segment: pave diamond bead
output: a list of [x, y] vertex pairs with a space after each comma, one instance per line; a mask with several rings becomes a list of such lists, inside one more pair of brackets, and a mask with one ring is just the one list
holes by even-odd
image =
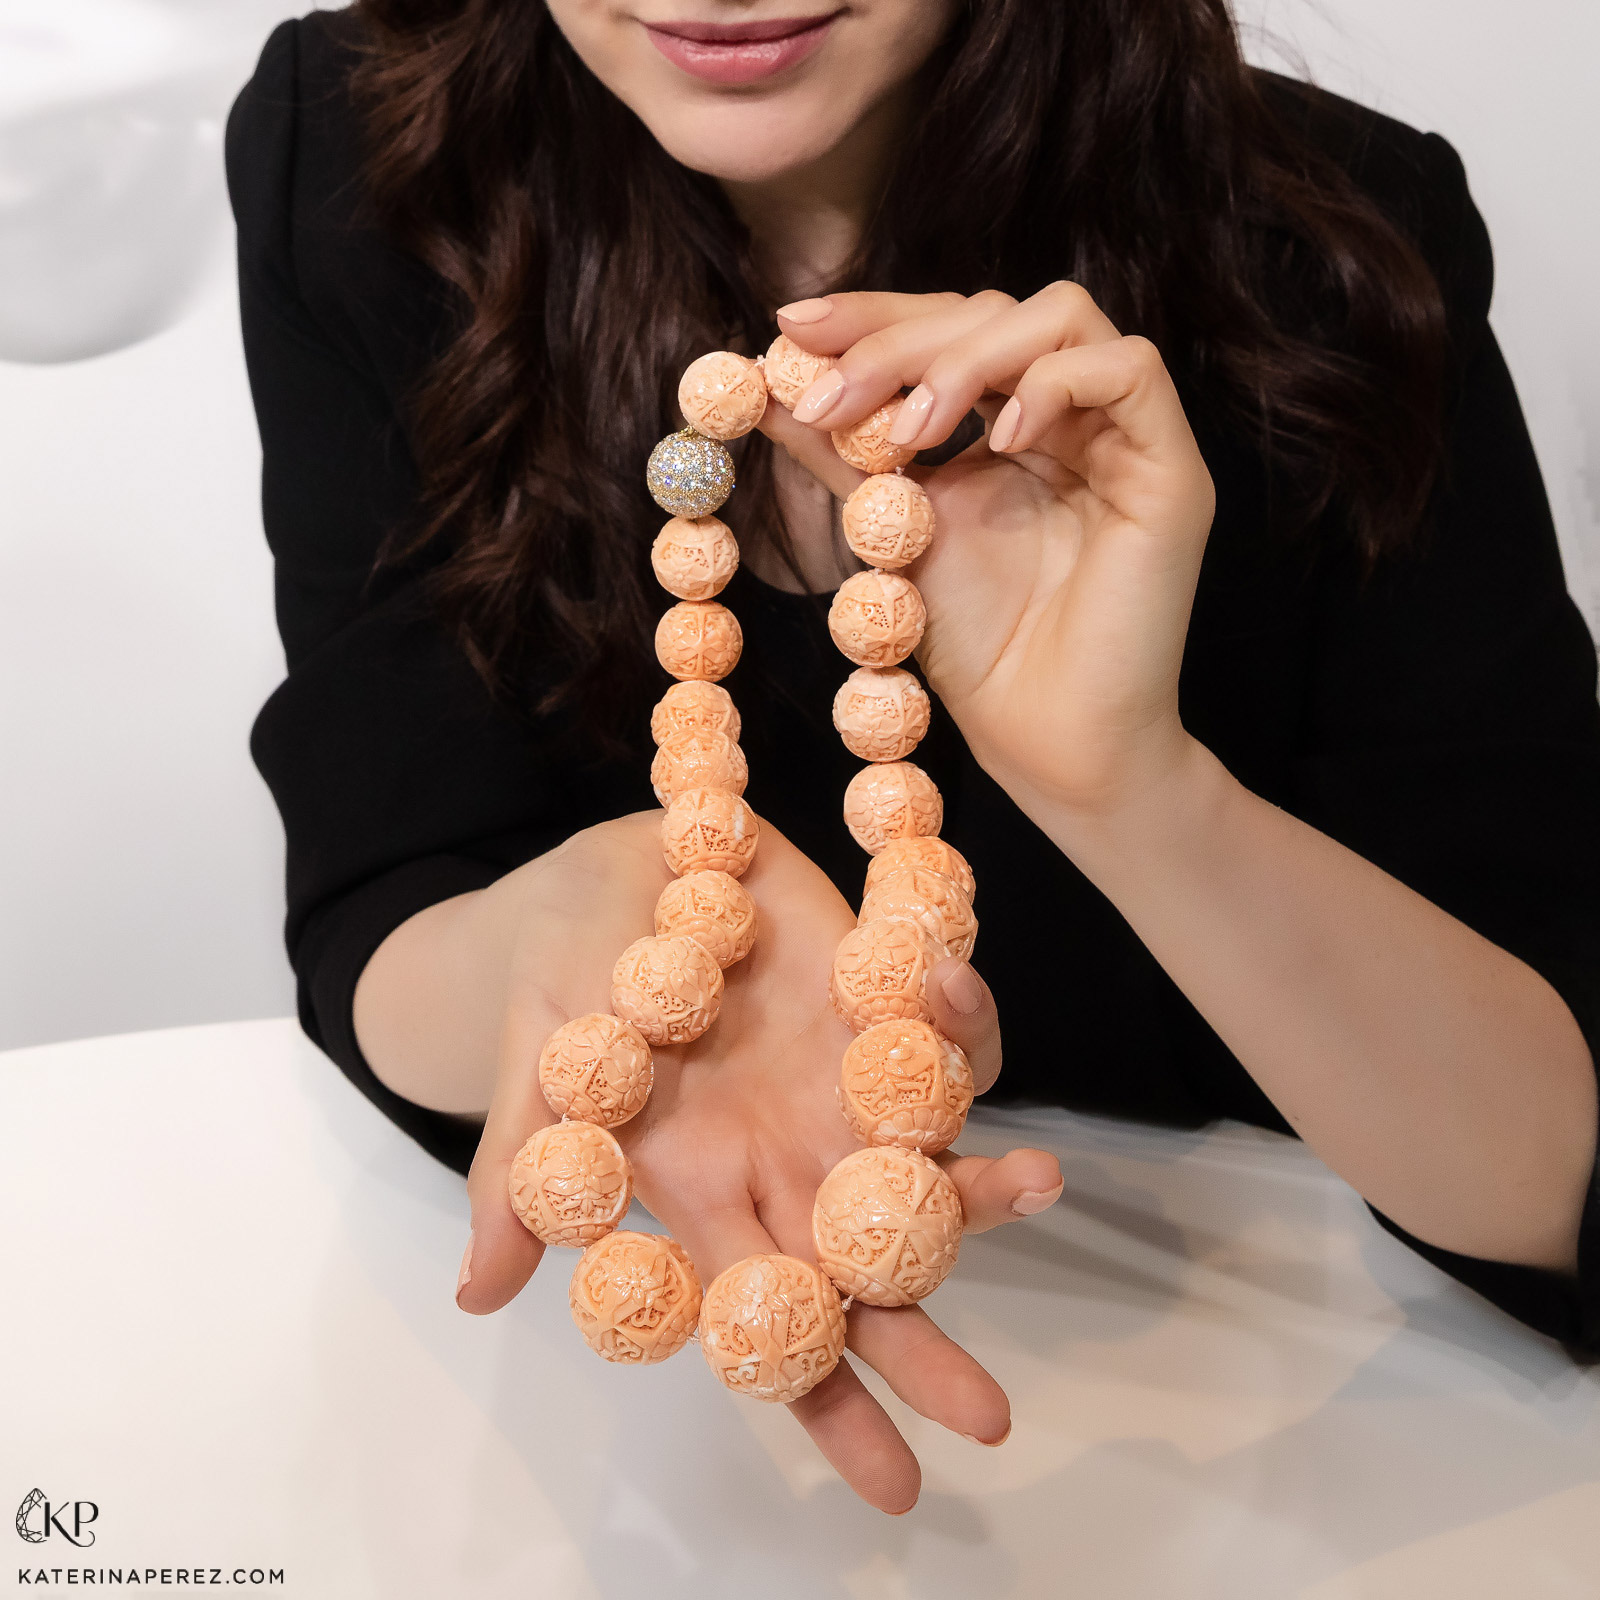
[[688, 518], [709, 517], [723, 505], [735, 486], [735, 473], [731, 455], [722, 444], [687, 427], [662, 439], [652, 452], [647, 465], [647, 485], [656, 504], [672, 515]]

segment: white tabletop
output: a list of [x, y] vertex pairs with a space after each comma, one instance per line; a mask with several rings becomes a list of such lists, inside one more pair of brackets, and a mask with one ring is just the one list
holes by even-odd
[[467, 1215], [462, 1184], [396, 1132], [283, 1020], [90, 1041], [0, 1055], [0, 1369], [5, 1373], [0, 1478], [6, 1508], [38, 1487], [54, 1508], [95, 1503], [94, 1545], [10, 1541], [0, 1584], [19, 1585], [21, 1570], [197, 1568], [285, 1574], [263, 1593], [345, 1600], [631, 1599], [900, 1600], [1081, 1596], [1088, 1600], [1517, 1600], [1600, 1593], [1600, 1380], [1418, 1261], [1372, 1223], [1355, 1197], [1294, 1143], [1231, 1126], [1202, 1136], [1148, 1131], [1051, 1112], [975, 1116], [963, 1148], [1035, 1142], [1060, 1153], [1067, 1194], [1051, 1213], [972, 1240], [929, 1309], [994, 1371], [1013, 1397], [1015, 1432], [998, 1451], [943, 1434], [888, 1401], [924, 1462], [925, 1492], [911, 1515], [889, 1520], [854, 1501], [785, 1412], [721, 1392], [692, 1347], [658, 1370], [615, 1370], [592, 1357], [568, 1322], [564, 1252], [506, 1313], [473, 1320], [451, 1303]]

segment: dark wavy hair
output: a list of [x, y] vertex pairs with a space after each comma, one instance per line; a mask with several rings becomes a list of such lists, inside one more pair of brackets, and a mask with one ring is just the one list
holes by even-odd
[[[355, 91], [366, 129], [369, 194], [385, 232], [451, 286], [459, 317], [416, 393], [410, 427], [424, 492], [421, 518], [400, 540], [405, 552], [432, 550], [434, 596], [477, 669], [497, 690], [517, 692], [536, 659], [543, 701], [603, 709], [631, 698], [649, 664], [647, 641], [656, 605], [646, 552], [661, 518], [643, 487], [645, 457], [675, 422], [675, 376], [707, 348], [763, 349], [773, 335], [773, 297], [756, 273], [747, 235], [717, 183], [676, 163], [575, 55], [540, 0], [358, 0]], [[1441, 452], [1446, 320], [1438, 284], [1417, 250], [1307, 137], [1243, 56], [1226, 0], [969, 0], [927, 71], [925, 108], [904, 142], [857, 253], [834, 286], [1029, 293], [1065, 276], [1084, 284], [1123, 331], [1152, 338], [1184, 385], [1252, 437], [1270, 464], [1275, 521], [1302, 532], [1335, 511], [1368, 562], [1419, 528]], [[767, 441], [755, 435], [743, 444], [737, 507], [740, 538], [766, 538], [794, 564], [774, 498]]]

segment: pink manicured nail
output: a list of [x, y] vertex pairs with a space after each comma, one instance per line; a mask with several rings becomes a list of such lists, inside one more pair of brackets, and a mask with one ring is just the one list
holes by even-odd
[[833, 308], [830, 301], [825, 298], [806, 298], [778, 308], [775, 316], [796, 324], [809, 324], [817, 322], [829, 315]]
[[1011, 1208], [1016, 1215], [1026, 1216], [1037, 1214], [1049, 1208], [1059, 1199], [1064, 1189], [1064, 1179], [1049, 1191], [1023, 1191], [1014, 1198]]
[[846, 380], [836, 367], [821, 375], [809, 386], [795, 406], [793, 415], [797, 421], [814, 424], [834, 408], [846, 388]]
[[962, 1434], [964, 1438], [975, 1444], [988, 1448], [996, 1448], [1005, 1443], [1012, 1431], [1012, 1424], [1008, 1422], [1005, 1432], [997, 1439], [985, 1440], [971, 1434]]
[[976, 1012], [982, 1004], [984, 992], [982, 983], [971, 966], [963, 963], [943, 979], [942, 988], [946, 1000], [953, 1010], [964, 1015], [970, 1015]]
[[1003, 452], [1010, 447], [1019, 430], [1022, 416], [1020, 403], [1014, 395], [1000, 411], [990, 429], [989, 448], [994, 452]]
[[470, 1232], [460, 1267], [456, 1292], [456, 1297], [458, 1301], [462, 1290], [471, 1282], [471, 1264], [474, 1240], [474, 1236]]
[[932, 410], [935, 400], [933, 392], [925, 385], [919, 384], [903, 401], [890, 432], [890, 442], [899, 445], [909, 445], [921, 432]]

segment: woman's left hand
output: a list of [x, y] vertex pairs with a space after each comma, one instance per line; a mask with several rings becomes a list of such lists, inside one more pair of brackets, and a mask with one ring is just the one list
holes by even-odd
[[933, 499], [939, 526], [932, 549], [909, 571], [929, 607], [929, 628], [918, 659], [979, 760], [1027, 810], [1102, 814], [1173, 771], [1190, 744], [1178, 717], [1178, 675], [1200, 561], [1214, 509], [1213, 485], [1168, 372], [1149, 341], [1122, 336], [1080, 286], [1057, 282], [1022, 303], [995, 291], [974, 296], [843, 293], [796, 307], [806, 319], [778, 318], [792, 340], [836, 362], [789, 413], [771, 404], [762, 429], [843, 498], [864, 478], [838, 458], [828, 438], [910, 387], [899, 421], [902, 440], [924, 450], [946, 440], [974, 406], [989, 424], [986, 438], [938, 469], [913, 471]]

